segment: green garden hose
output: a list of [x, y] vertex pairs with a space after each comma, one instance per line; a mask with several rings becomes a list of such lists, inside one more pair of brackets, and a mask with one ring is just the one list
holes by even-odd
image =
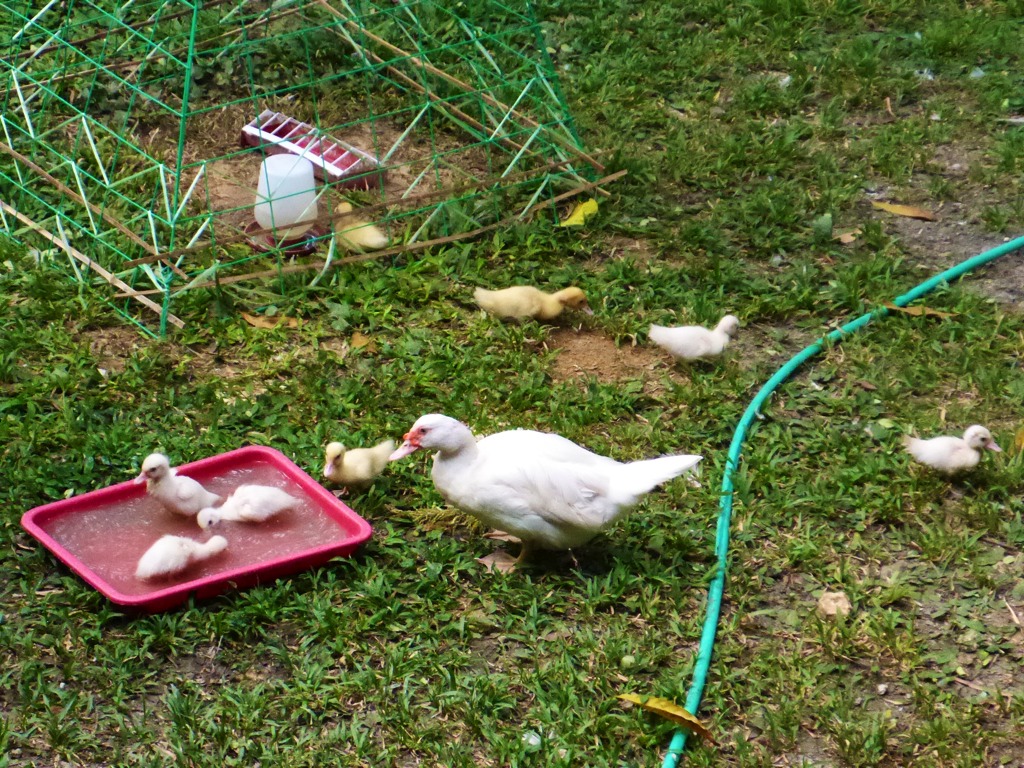
[[[738, 467], [745, 438], [749, 428], [769, 396], [805, 362], [819, 353], [827, 343], [836, 343], [875, 320], [888, 314], [890, 310], [883, 306], [865, 314], [846, 324], [799, 352], [777, 371], [760, 389], [743, 414], [731, 440], [721, 487], [720, 508], [717, 524], [715, 553], [717, 561], [717, 571], [709, 587], [706, 614], [692, 680], [685, 704], [685, 708], [696, 715], [700, 705], [713, 652], [727, 570], [730, 524], [733, 502], [733, 475]], [[903, 307], [931, 292], [936, 288], [1024, 246], [1024, 235], [964, 261], [936, 275], [891, 302], [899, 307]], [[687, 733], [679, 728], [673, 735], [662, 768], [675, 768], [685, 748]]]

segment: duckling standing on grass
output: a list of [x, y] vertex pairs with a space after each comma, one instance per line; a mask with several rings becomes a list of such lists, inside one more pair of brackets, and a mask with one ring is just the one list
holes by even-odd
[[356, 251], [378, 250], [386, 247], [389, 243], [388, 237], [376, 226], [357, 217], [353, 212], [353, 207], [348, 201], [342, 201], [335, 209], [336, 216], [341, 217], [334, 223], [334, 230], [338, 243], [349, 250]]
[[503, 318], [519, 318], [530, 317], [541, 320], [549, 320], [555, 318], [566, 308], [583, 311], [588, 314], [593, 314], [589, 307], [585, 293], [577, 287], [569, 287], [552, 294], [546, 293], [532, 286], [515, 286], [505, 289], [493, 291], [480, 288], [475, 288], [474, 297], [477, 304], [487, 313]]
[[252, 484], [244, 484], [237, 487], [220, 508], [206, 508], [200, 511], [197, 517], [197, 522], [201, 528], [206, 529], [225, 520], [256, 523], [265, 521], [286, 510], [293, 509], [300, 505], [300, 501], [278, 487]]
[[175, 469], [170, 467], [168, 457], [158, 452], [147, 456], [142, 465], [142, 470], [135, 483], [146, 482], [148, 494], [152, 496], [168, 509], [182, 516], [193, 517], [202, 509], [220, 503], [221, 497], [208, 491], [197, 481], [189, 477], [178, 475]]
[[691, 360], [720, 355], [737, 331], [739, 326], [739, 320], [734, 315], [726, 315], [719, 322], [715, 328], [710, 330], [700, 326], [665, 327], [653, 324], [649, 331], [649, 339], [678, 359]]
[[974, 468], [980, 461], [983, 449], [999, 452], [1003, 451], [994, 440], [989, 430], [982, 425], [974, 425], [967, 428], [962, 437], [942, 436], [929, 439], [921, 439], [904, 436], [903, 443], [910, 454], [919, 462], [944, 474], [951, 475]]
[[341, 442], [331, 442], [326, 446], [325, 455], [324, 477], [333, 482], [341, 484], [347, 487], [367, 485], [380, 475], [388, 463], [390, 454], [395, 450], [394, 440], [386, 440], [371, 448], [347, 449]]
[[204, 560], [224, 551], [229, 544], [223, 536], [212, 536], [205, 544], [182, 536], [166, 535], [156, 541], [140, 558], [136, 572], [136, 577], [141, 580], [149, 580], [171, 576], [186, 570], [190, 564]]

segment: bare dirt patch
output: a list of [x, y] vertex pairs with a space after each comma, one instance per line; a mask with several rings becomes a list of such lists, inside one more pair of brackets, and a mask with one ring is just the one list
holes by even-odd
[[141, 338], [139, 334], [135, 329], [124, 326], [106, 328], [86, 330], [81, 334], [80, 339], [88, 342], [90, 352], [97, 362], [99, 368], [110, 373], [120, 373], [125, 369], [127, 361], [139, 345]]
[[826, 334], [828, 329], [823, 328], [818, 331], [800, 328], [792, 325], [749, 324], [741, 327], [738, 334], [730, 343], [725, 352], [727, 358], [733, 360], [743, 369], [752, 369], [762, 364], [769, 363], [769, 367], [776, 368], [801, 350]]
[[[932, 222], [900, 217], [873, 210], [865, 210], [865, 216], [881, 220], [886, 230], [898, 238], [917, 263], [934, 271], [945, 269], [973, 256], [1003, 244], [1010, 238], [986, 230], [982, 216], [984, 209], [1007, 201], [1000, 190], [972, 184], [969, 178], [972, 170], [981, 167], [985, 161], [983, 151], [976, 148], [945, 144], [935, 150], [929, 170], [947, 180], [953, 186], [958, 200], [942, 204], [934, 212], [939, 220]], [[968, 284], [970, 288], [1018, 311], [1024, 311], [1024, 252], [1018, 251], [1001, 258], [972, 274]], [[912, 192], [908, 194], [880, 185], [873, 188], [868, 197], [880, 201], [917, 203]], [[912, 186], [921, 190], [927, 188], [929, 177], [922, 174], [912, 181]]]
[[599, 333], [569, 329], [557, 329], [551, 333], [547, 343], [548, 347], [558, 351], [552, 374], [555, 382], [576, 381], [593, 377], [604, 383], [614, 383], [626, 380], [638, 380], [642, 382], [644, 391], [650, 394], [661, 389], [655, 371], [664, 364], [665, 357], [644, 347], [618, 346], [609, 338]]
[[645, 266], [659, 260], [661, 256], [655, 252], [647, 241], [631, 237], [619, 235], [613, 235], [607, 238], [607, 246], [594, 249], [586, 265], [593, 268], [614, 260], [631, 259], [641, 266]]

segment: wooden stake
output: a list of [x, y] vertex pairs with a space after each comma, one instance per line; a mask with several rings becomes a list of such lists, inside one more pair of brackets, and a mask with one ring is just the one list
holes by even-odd
[[[530, 210], [507, 217], [499, 221], [466, 233], [445, 236], [426, 241], [399, 246], [347, 257], [334, 261], [335, 266], [366, 261], [403, 253], [419, 251], [437, 245], [441, 245], [473, 237], [512, 223], [526, 215], [530, 215], [570, 197], [594, 188], [599, 185], [609, 183], [627, 174], [624, 169], [592, 182], [588, 182], [560, 195], [537, 204]], [[294, 264], [269, 270], [225, 277], [212, 281], [191, 285], [190, 289], [211, 287], [256, 279], [278, 276], [325, 268], [324, 261], [302, 264]]]
[[[438, 190], [432, 190], [402, 199], [382, 202], [360, 208], [360, 215], [372, 219], [375, 212], [398, 208], [412, 208], [437, 198], [454, 196], [462, 193], [500, 184], [502, 180], [490, 179], [485, 181]], [[198, 246], [191, 245], [161, 254], [153, 254], [124, 262], [124, 267], [129, 268], [163, 259], [173, 259], [208, 246], [205, 244]], [[530, 176], [540, 171], [552, 170], [570, 164], [570, 160], [558, 160], [533, 170], [520, 172], [504, 178], [504, 182], [508, 184]], [[262, 229], [221, 239], [218, 244], [224, 246], [244, 242], [255, 236], [273, 233], [274, 229]], [[322, 220], [318, 218], [315, 224], [333, 227], [341, 217]], [[602, 183], [619, 178], [623, 174], [614, 174], [596, 183]]]
[[[0, 199], [0, 208], [13, 216], [37, 233], [94, 271], [110, 284], [122, 290], [124, 296], [130, 297], [136, 300], [159, 315], [163, 312], [161, 306], [140, 293], [108, 271], [84, 254], [2, 201]], [[169, 322], [180, 328], [184, 328], [184, 322], [175, 315], [168, 313], [167, 318]]]
[[[471, 93], [475, 91], [470, 85], [402, 49], [397, 46], [359, 26], [355, 21], [348, 18], [324, 0], [319, 0], [320, 5], [341, 20], [345, 25], [386, 48], [397, 55], [426, 70], [465, 91]], [[541, 124], [526, 115], [515, 111], [503, 103], [485, 93], [477, 91], [480, 98], [492, 106], [517, 115], [525, 121], [538, 128]], [[566, 149], [584, 159], [599, 171], [603, 171], [605, 167], [579, 148], [572, 145], [564, 145]]]
[[0, 142], [0, 150], [27, 166], [66, 195], [100, 216], [110, 225], [119, 231], [158, 260], [165, 257], [158, 254], [139, 236], [125, 226], [113, 216], [89, 202], [31, 160], [3, 142]]

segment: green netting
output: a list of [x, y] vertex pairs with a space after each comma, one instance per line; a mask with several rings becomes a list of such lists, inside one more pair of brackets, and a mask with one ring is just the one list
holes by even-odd
[[[0, 87], [0, 225], [15, 239], [46, 241], [42, 253], [67, 263], [70, 276], [84, 282], [105, 281], [160, 312], [162, 332], [174, 294], [201, 286], [324, 268], [346, 257], [334, 231], [345, 224], [331, 213], [345, 200], [388, 235], [386, 253], [419, 248], [438, 239], [463, 237], [526, 215], [591, 184], [597, 164], [582, 151], [528, 3], [516, 8], [486, 0], [462, 3], [320, 0], [211, 0], [43, 1], [0, 0]], [[282, 248], [274, 233], [254, 233], [253, 204], [261, 160], [285, 148], [317, 160], [320, 217], [299, 250]]]

